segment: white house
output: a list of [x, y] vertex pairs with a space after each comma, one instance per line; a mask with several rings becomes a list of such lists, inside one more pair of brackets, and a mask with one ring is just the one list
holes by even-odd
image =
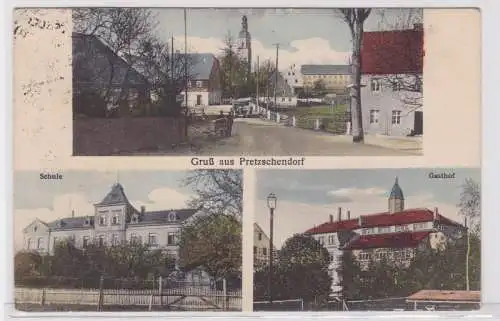
[[[212, 53], [189, 53], [188, 56], [191, 63], [189, 74], [190, 78], [188, 82], [187, 99], [187, 103], [189, 108], [221, 104], [222, 94], [220, 64], [217, 58]], [[184, 89], [179, 96], [178, 99], [182, 101], [181, 105], [186, 107], [186, 92]]]
[[[24, 228], [24, 250], [33, 251], [46, 254], [52, 254], [56, 243], [63, 240], [70, 240], [79, 248], [84, 248], [92, 243], [104, 246], [112, 246], [122, 244], [139, 243], [148, 245], [152, 249], [162, 249], [174, 257], [178, 257], [178, 241], [184, 225], [190, 222], [196, 217], [203, 215], [203, 211], [196, 209], [188, 209], [148, 211], [143, 205], [139, 211], [130, 203], [121, 184], [116, 183], [102, 201], [94, 205], [94, 213], [84, 216], [74, 216], [74, 210], [72, 216], [63, 218], [47, 223], [37, 219]], [[204, 273], [203, 278], [209, 278]], [[200, 275], [198, 270], [195, 275]]]
[[362, 79], [361, 98], [363, 113], [363, 125], [365, 133], [397, 136], [416, 135], [423, 134], [422, 80], [423, 64], [423, 31], [420, 25], [416, 25], [414, 29], [376, 32], [364, 32], [361, 56], [361, 65]]

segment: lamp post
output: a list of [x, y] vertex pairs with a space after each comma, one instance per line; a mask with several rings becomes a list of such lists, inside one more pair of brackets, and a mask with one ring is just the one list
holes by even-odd
[[270, 193], [267, 198], [267, 203], [270, 213], [270, 227], [269, 250], [269, 265], [268, 282], [268, 286], [269, 302], [271, 306], [272, 304], [272, 285], [273, 263], [273, 224], [274, 210], [276, 209], [277, 203], [277, 198], [275, 194], [274, 193]]

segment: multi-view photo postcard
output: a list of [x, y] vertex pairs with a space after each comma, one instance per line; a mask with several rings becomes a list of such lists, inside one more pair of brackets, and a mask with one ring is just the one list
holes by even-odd
[[[177, 312], [232, 313], [392, 311], [468, 311], [481, 309], [481, 278], [480, 51], [480, 12], [474, 9], [370, 8], [210, 8], [77, 7], [73, 8], [19, 8], [13, 11], [14, 101], [13, 250], [7, 261], [12, 268], [10, 305], [17, 315], [50, 315], [54, 312], [119, 312], [170, 315]], [[280, 157], [290, 162], [278, 164]]]

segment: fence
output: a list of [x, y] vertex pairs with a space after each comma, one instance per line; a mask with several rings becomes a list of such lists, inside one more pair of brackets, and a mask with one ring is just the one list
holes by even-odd
[[294, 127], [318, 131], [328, 132], [337, 135], [348, 135], [350, 131], [350, 114], [346, 113], [338, 115], [323, 117], [302, 117], [290, 116], [285, 113], [276, 112], [260, 107], [260, 113], [268, 120], [275, 122], [284, 124], [285, 126]]
[[253, 301], [253, 310], [256, 311], [304, 311], [304, 299], [290, 299], [288, 300], [273, 300], [272, 302], [268, 301]]
[[16, 305], [61, 306], [69, 305], [75, 307], [75, 309], [100, 311], [109, 310], [165, 310], [170, 311], [174, 310], [183, 311], [240, 311], [242, 302], [241, 295], [241, 290], [228, 290], [224, 279], [221, 285], [208, 282], [193, 282], [159, 279], [155, 281], [145, 283], [140, 289], [131, 289], [123, 288], [121, 282], [106, 282], [101, 277], [99, 288], [81, 289], [59, 288], [31, 288], [15, 287], [15, 299]]

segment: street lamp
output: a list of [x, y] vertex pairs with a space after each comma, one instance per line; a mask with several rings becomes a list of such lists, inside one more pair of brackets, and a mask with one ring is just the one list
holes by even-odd
[[274, 210], [276, 209], [277, 203], [277, 198], [275, 194], [274, 193], [270, 193], [267, 198], [267, 205], [269, 209], [270, 213], [270, 227], [269, 250], [269, 263], [268, 284], [268, 288], [269, 300], [271, 306], [272, 304], [272, 284], [273, 262], [273, 224]]

